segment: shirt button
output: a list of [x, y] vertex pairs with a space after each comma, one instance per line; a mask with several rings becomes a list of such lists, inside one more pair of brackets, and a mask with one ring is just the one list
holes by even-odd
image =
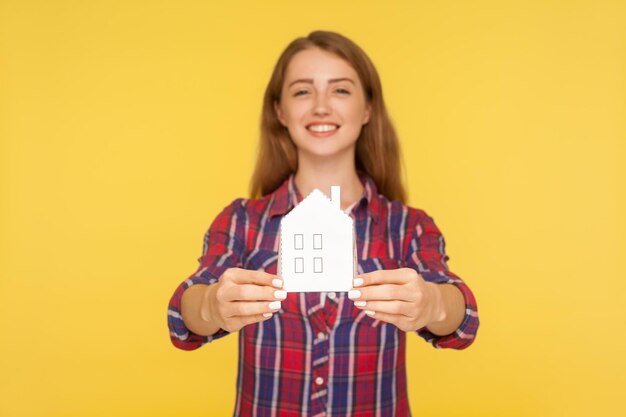
[[320, 331], [317, 335], [318, 340], [323, 341], [325, 338], [325, 333], [321, 332]]
[[327, 294], [328, 298], [329, 298], [333, 300], [336, 298], [336, 293], [334, 292], [330, 292]]
[[315, 379], [315, 383], [318, 385], [322, 385], [324, 383], [324, 379], [322, 377], [318, 377]]

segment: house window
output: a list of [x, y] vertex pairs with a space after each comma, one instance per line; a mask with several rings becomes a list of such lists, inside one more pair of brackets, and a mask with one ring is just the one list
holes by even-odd
[[322, 234], [314, 234], [313, 237], [313, 249], [322, 249]]
[[303, 273], [304, 271], [304, 258], [300, 257], [295, 257], [297, 258], [294, 258], [295, 263], [295, 267], [294, 269], [295, 273]]
[[298, 250], [302, 250], [303, 248], [303, 240], [304, 242], [303, 234], [295, 234], [294, 237], [294, 249]]
[[323, 265], [321, 257], [316, 257], [314, 258], [313, 259], [313, 267], [314, 273], [322, 273], [323, 271], [322, 265]]

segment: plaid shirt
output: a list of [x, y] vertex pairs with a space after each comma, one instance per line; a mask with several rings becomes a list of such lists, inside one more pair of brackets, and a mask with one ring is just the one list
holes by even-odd
[[[405, 361], [405, 333], [393, 325], [375, 319], [356, 307], [344, 292], [326, 294], [326, 302], [321, 304], [320, 293], [289, 293], [280, 310], [266, 321], [246, 326], [239, 331], [239, 357], [235, 416], [408, 416], [410, 412], [407, 395]], [[424, 211], [409, 207], [378, 194], [374, 181], [368, 176], [360, 174], [365, 191], [350, 213], [355, 222], [358, 256], [358, 273], [405, 267], [413, 268], [427, 281], [453, 284], [463, 292], [466, 305], [465, 317], [460, 327], [451, 335], [440, 337], [423, 328], [416, 333], [437, 348], [464, 349], [473, 342], [479, 323], [475, 299], [467, 285], [448, 269], [444, 238], [431, 218]], [[218, 215], [204, 237], [203, 254], [197, 271], [177, 287], [169, 305], [168, 322], [172, 344], [181, 349], [192, 350], [228, 334], [224, 329], [209, 337], [195, 334], [186, 327], [181, 317], [180, 305], [183, 292], [193, 284], [214, 284], [227, 268], [237, 267], [276, 274], [277, 266], [278, 234], [282, 217], [302, 200], [292, 174], [276, 191], [256, 200], [236, 199]]]

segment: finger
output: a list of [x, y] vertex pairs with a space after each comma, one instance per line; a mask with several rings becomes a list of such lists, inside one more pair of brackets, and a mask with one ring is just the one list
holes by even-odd
[[416, 309], [414, 304], [402, 301], [395, 300], [393, 301], [359, 301], [355, 302], [355, 307], [369, 311], [374, 311], [377, 313], [381, 312], [396, 315], [400, 315], [409, 318], [415, 318], [416, 314]]
[[396, 315], [387, 313], [370, 311], [365, 312], [374, 319], [378, 320], [395, 325], [399, 329], [406, 332], [412, 331], [416, 329], [420, 328], [420, 326], [412, 325], [410, 321], [405, 316], [401, 315]]
[[386, 284], [384, 285], [379, 285], [364, 287], [349, 291], [348, 297], [353, 300], [363, 300], [367, 301], [376, 300], [384, 300], [391, 301], [389, 300], [411, 301], [415, 298], [414, 295], [403, 286], [394, 284]]
[[224, 276], [234, 283], [239, 284], [252, 284], [270, 286], [278, 286], [282, 287], [282, 279], [276, 275], [267, 273], [263, 271], [250, 270], [239, 268], [229, 268], [224, 272]]
[[240, 326], [239, 328], [241, 328], [247, 325], [267, 320], [271, 318], [273, 314], [271, 312], [270, 315], [265, 316], [262, 314], [249, 316], [245, 316], [237, 317], [237, 320]]
[[409, 268], [399, 268], [401, 269], [389, 270], [379, 270], [361, 274], [356, 276], [353, 283], [355, 288], [372, 285], [393, 284], [404, 284], [415, 278], [417, 272]]
[[374, 310], [365, 310], [366, 314], [374, 319], [379, 320], [396, 325], [397, 327], [401, 321], [405, 319], [404, 316], [387, 313], [372, 311]]
[[228, 308], [228, 312], [230, 317], [242, 317], [249, 316], [262, 315], [265, 313], [273, 313], [277, 311], [281, 308], [281, 301], [263, 302], [257, 302], [241, 301], [230, 303]]
[[277, 289], [273, 287], [263, 286], [251, 284], [244, 284], [242, 285], [232, 285], [224, 289], [223, 296], [225, 301], [272, 301], [285, 299], [287, 295], [286, 291]]

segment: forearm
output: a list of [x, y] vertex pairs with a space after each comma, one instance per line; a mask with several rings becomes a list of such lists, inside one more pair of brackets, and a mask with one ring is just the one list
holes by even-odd
[[445, 336], [450, 334], [459, 328], [465, 316], [465, 300], [461, 291], [452, 284], [441, 284], [427, 283], [434, 288], [440, 298], [439, 301], [441, 307], [444, 311], [444, 320], [429, 324], [427, 328], [430, 332], [438, 336]]
[[183, 294], [181, 301], [181, 312], [185, 325], [193, 332], [199, 335], [209, 336], [214, 334], [221, 328], [212, 317], [210, 313], [210, 301], [211, 294], [215, 289], [215, 284], [211, 285], [197, 284], [187, 289]]

